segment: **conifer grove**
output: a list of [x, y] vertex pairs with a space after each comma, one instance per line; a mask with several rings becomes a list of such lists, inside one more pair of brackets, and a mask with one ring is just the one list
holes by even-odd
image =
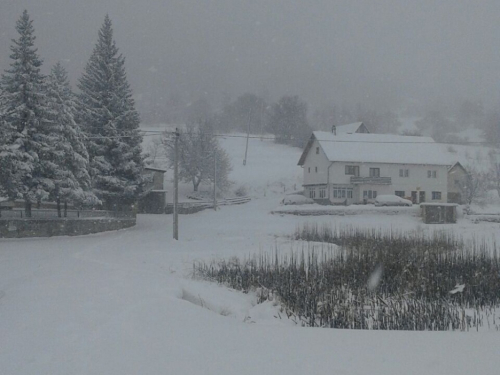
[[10, 67], [3, 72], [0, 81], [0, 195], [13, 200], [24, 200], [26, 217], [31, 217], [31, 207], [44, 201], [56, 202], [61, 216], [61, 204], [92, 206], [100, 205], [109, 209], [124, 209], [134, 203], [143, 192], [144, 183], [143, 174], [144, 162], [141, 153], [142, 138], [139, 131], [140, 121], [125, 72], [125, 60], [114, 43], [111, 20], [107, 15], [98, 34], [98, 40], [78, 84], [79, 93], [72, 93], [65, 68], [58, 62], [46, 76], [42, 72], [42, 61], [35, 46], [35, 31], [28, 12], [24, 11], [16, 23], [17, 39], [12, 39]]

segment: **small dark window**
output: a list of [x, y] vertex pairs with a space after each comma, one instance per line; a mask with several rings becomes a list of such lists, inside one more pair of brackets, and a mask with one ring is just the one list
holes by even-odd
[[321, 198], [325, 198], [326, 196], [326, 192], [325, 188], [320, 188], [319, 191], [319, 197]]
[[432, 199], [435, 200], [441, 200], [442, 195], [441, 192], [439, 192], [433, 191], [432, 194]]
[[316, 174], [318, 171], [318, 167], [316, 165], [315, 170]]
[[310, 173], [310, 167], [308, 167], [308, 173]]
[[345, 168], [345, 174], [348, 175], [359, 176], [359, 166], [354, 166], [346, 165]]
[[319, 147], [316, 147], [316, 154], [319, 154]]
[[309, 192], [309, 197], [313, 199], [314, 199], [316, 195], [315, 193], [315, 189], [313, 188], [311, 188]]
[[370, 168], [369, 171], [369, 176], [372, 177], [380, 177], [380, 168]]

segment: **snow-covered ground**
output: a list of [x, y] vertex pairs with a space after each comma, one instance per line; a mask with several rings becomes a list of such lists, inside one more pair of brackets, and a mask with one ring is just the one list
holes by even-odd
[[456, 225], [425, 226], [413, 215], [364, 215], [305, 217], [270, 214], [283, 197], [283, 192], [293, 191], [293, 184], [300, 184], [300, 169], [296, 165], [301, 150], [251, 139], [247, 165], [243, 168], [244, 140], [227, 138], [222, 142], [233, 159], [235, 185], [245, 185], [254, 198], [250, 203], [180, 216], [180, 241], [172, 240], [172, 215], [140, 215], [136, 227], [120, 231], [76, 237], [0, 240], [0, 374], [13, 374], [268, 374], [497, 374], [500, 367], [500, 334], [494, 331], [470, 332], [405, 332], [341, 330], [297, 327], [283, 317], [271, 302], [256, 306], [255, 296], [238, 293], [224, 287], [188, 278], [195, 261], [247, 256], [279, 247], [282, 252], [296, 246], [286, 238], [301, 223], [314, 223], [428, 231], [439, 229], [452, 230], [461, 235], [500, 241], [500, 225], [493, 223], [473, 224], [464, 218]]

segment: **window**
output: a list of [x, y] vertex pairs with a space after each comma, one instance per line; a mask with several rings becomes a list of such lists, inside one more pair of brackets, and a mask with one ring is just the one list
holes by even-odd
[[442, 194], [441, 196], [441, 192], [433, 191], [432, 194], [432, 200], [441, 200]]
[[395, 191], [395, 195], [403, 198], [405, 197], [405, 191]]
[[319, 147], [316, 147], [316, 154], [319, 154]]
[[345, 168], [345, 174], [348, 175], [359, 176], [359, 166], [354, 166], [346, 165]]
[[333, 190], [333, 198], [342, 199], [343, 199], [347, 198], [352, 199], [353, 196], [352, 189], [339, 187], [334, 187]]
[[319, 189], [319, 198], [325, 198], [326, 196], [326, 191], [324, 187], [320, 188]]
[[315, 198], [315, 188], [310, 188], [309, 193], [309, 197], [313, 199]]
[[375, 199], [377, 196], [377, 191], [368, 190], [363, 192], [364, 199]]
[[409, 169], [399, 169], [399, 177], [409, 177]]
[[434, 178], [437, 178], [437, 171], [434, 170], [432, 174], [433, 179]]
[[311, 171], [310, 167], [308, 167], [308, 173], [312, 172]]
[[380, 168], [370, 168], [369, 171], [369, 176], [372, 177], [380, 177]]
[[427, 173], [427, 177], [430, 178], [431, 178], [432, 174], [432, 171], [428, 170]]
[[427, 173], [427, 177], [430, 178], [437, 178], [437, 171], [435, 170], [428, 170]]
[[318, 167], [316, 165], [315, 170], [316, 174], [318, 171]]

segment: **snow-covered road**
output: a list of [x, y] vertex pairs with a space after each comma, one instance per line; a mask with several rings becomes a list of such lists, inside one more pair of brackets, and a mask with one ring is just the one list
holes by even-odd
[[[38, 239], [0, 240], [0, 374], [310, 374], [328, 373], [343, 374], [495, 374], [500, 366], [500, 336], [497, 331], [480, 333], [376, 332], [302, 328], [290, 326], [290, 322], [273, 318], [277, 310], [271, 303], [254, 306], [253, 297], [186, 278], [194, 260], [246, 255], [272, 248], [276, 234], [289, 234], [303, 218], [273, 216], [268, 213], [272, 199], [260, 199], [243, 206], [225, 207], [216, 212], [208, 211], [181, 217], [180, 242], [171, 240], [172, 216], [141, 215], [135, 228], [89, 236]], [[396, 218], [387, 216], [385, 225], [395, 225]]]

